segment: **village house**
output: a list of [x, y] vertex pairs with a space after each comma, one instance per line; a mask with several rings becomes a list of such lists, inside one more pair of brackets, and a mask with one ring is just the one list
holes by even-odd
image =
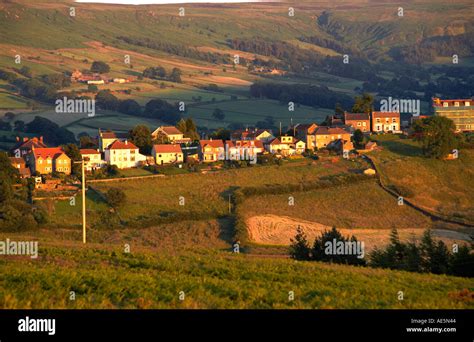
[[40, 174], [51, 174], [52, 172], [56, 172], [63, 173], [68, 175], [71, 174], [72, 169], [71, 166], [71, 159], [69, 158], [61, 147], [43, 148], [37, 148], [33, 147], [31, 152], [31, 156], [29, 164], [31, 171], [33, 174], [37, 172]]
[[120, 78], [113, 78], [113, 83], [120, 83], [118, 84], [128, 83], [129, 81], [128, 79]]
[[332, 150], [339, 154], [349, 153], [350, 151], [354, 150], [354, 146], [352, 142], [349, 139], [349, 141], [342, 139], [338, 139], [331, 142], [327, 145], [327, 150]]
[[445, 100], [438, 98], [433, 98], [433, 104], [434, 114], [437, 115], [446, 117], [452, 120], [454, 123], [457, 131], [474, 131], [474, 99], [461, 99]]
[[368, 113], [352, 113], [344, 112], [344, 124], [349, 127], [354, 131], [358, 129], [363, 132], [370, 132], [370, 117]]
[[306, 145], [303, 141], [296, 138], [290, 135], [284, 135], [274, 139], [265, 145], [267, 151], [273, 154], [277, 153], [283, 156], [289, 156], [297, 154], [301, 154], [306, 150]]
[[264, 152], [264, 146], [262, 141], [256, 140], [248, 140], [250, 141], [241, 140], [233, 141], [228, 139], [225, 143], [225, 150], [226, 150], [230, 160], [240, 160], [249, 159], [254, 160], [258, 154]]
[[265, 147], [268, 152], [273, 154], [277, 154], [288, 155], [289, 153], [289, 148], [288, 144], [283, 144], [280, 139], [276, 138], [273, 139], [273, 140], [265, 144]]
[[123, 169], [136, 167], [146, 162], [146, 156], [140, 154], [137, 146], [130, 142], [126, 140], [124, 142], [117, 140], [110, 145], [106, 148], [105, 153], [105, 161], [110, 165], [116, 165], [119, 169]]
[[27, 178], [31, 176], [31, 174], [30, 170], [25, 161], [23, 158], [13, 157], [9, 157], [11, 165], [18, 171], [21, 178]]
[[124, 142], [128, 137], [128, 134], [124, 133], [116, 133], [108, 130], [103, 132], [100, 128], [99, 131], [98, 139], [99, 143], [99, 152], [105, 152], [106, 148], [111, 145], [111, 144], [117, 140]]
[[371, 116], [372, 126], [372, 132], [377, 133], [400, 132], [400, 113], [396, 112], [378, 112], [374, 111]]
[[19, 158], [25, 158], [26, 162], [30, 162], [27, 159], [31, 152], [33, 147], [38, 148], [46, 148], [47, 146], [43, 141], [43, 136], [39, 137], [27, 138], [25, 136], [22, 140], [20, 137], [16, 137], [17, 142], [14, 146], [10, 151], [13, 156]]
[[204, 162], [215, 162], [219, 160], [224, 154], [225, 150], [224, 145], [222, 140], [215, 140], [209, 139], [211, 140], [200, 140], [200, 145], [199, 158]]
[[316, 123], [311, 123], [309, 124], [298, 124], [293, 128], [293, 132], [294, 136], [300, 140], [305, 143], [306, 148], [310, 149], [314, 149], [315, 145], [315, 138], [314, 134], [318, 126]]
[[172, 164], [179, 163], [183, 163], [184, 160], [183, 153], [179, 144], [158, 144], [153, 146], [152, 154], [157, 165]]
[[351, 141], [351, 133], [339, 127], [333, 127], [321, 126], [316, 129], [315, 134], [315, 144], [317, 149], [325, 148], [330, 143], [336, 140], [341, 139], [345, 141]]
[[98, 169], [104, 166], [105, 162], [102, 160], [100, 151], [99, 150], [91, 149], [80, 149], [81, 156], [84, 161], [84, 167], [86, 171], [90, 171]]
[[306, 145], [304, 141], [300, 140], [299, 140], [295, 137], [291, 135], [284, 135], [279, 138], [282, 145], [287, 145], [288, 147], [285, 151], [286, 155], [302, 154], [305, 150]]
[[71, 82], [76, 82], [90, 84], [99, 85], [103, 84], [108, 83], [109, 79], [105, 76], [98, 73], [87, 74], [83, 74], [82, 72], [78, 70], [74, 70], [71, 75]]
[[275, 138], [270, 130], [264, 129], [250, 129], [246, 128], [248, 129], [243, 129], [235, 130], [231, 135], [231, 141], [246, 140], [250, 141], [253, 140], [258, 140], [263, 142], [264, 144], [271, 141]]
[[152, 140], [156, 140], [160, 138], [160, 137], [165, 139], [162, 140], [168, 141], [172, 144], [183, 144], [191, 142], [191, 139], [189, 138], [184, 137], [184, 135], [180, 130], [173, 126], [161, 126], [156, 129], [156, 130], [152, 132]]

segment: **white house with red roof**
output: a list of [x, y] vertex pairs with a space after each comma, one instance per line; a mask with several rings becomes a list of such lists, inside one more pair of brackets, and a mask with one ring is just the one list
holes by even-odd
[[215, 162], [219, 160], [224, 156], [225, 150], [224, 144], [222, 140], [215, 140], [211, 139], [209, 140], [200, 140], [200, 146], [199, 155], [200, 159], [204, 162]]
[[84, 166], [86, 170], [86, 171], [90, 171], [101, 168], [105, 165], [105, 161], [103, 160], [102, 159], [101, 154], [98, 149], [80, 149], [81, 156], [84, 161]]
[[280, 154], [284, 156], [288, 156], [298, 154], [302, 154], [305, 150], [306, 146], [305, 142], [294, 137], [289, 135], [284, 135], [274, 139], [267, 144], [265, 146], [268, 152], [275, 154], [276, 153]]
[[262, 141], [256, 140], [236, 140], [238, 141], [227, 140], [225, 143], [225, 152], [226, 160], [245, 160], [256, 161], [257, 155], [264, 152], [264, 146]]
[[152, 153], [154, 159], [156, 164], [159, 165], [179, 163], [183, 163], [184, 159], [180, 144], [157, 144], [153, 146]]
[[139, 148], [127, 140], [124, 141], [124, 142], [117, 140], [110, 145], [105, 149], [105, 161], [110, 165], [116, 165], [119, 169], [123, 169], [136, 167], [146, 162], [146, 156], [139, 153]]

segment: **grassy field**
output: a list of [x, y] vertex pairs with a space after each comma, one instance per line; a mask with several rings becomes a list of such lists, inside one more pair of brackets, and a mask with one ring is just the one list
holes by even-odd
[[329, 226], [335, 226], [339, 228], [412, 228], [429, 226], [430, 222], [424, 215], [407, 206], [399, 206], [396, 199], [381, 189], [375, 181], [372, 181], [326, 189], [291, 194], [294, 198], [294, 206], [288, 205], [288, 198], [289, 194], [260, 196], [251, 197], [244, 202], [241, 207], [242, 213], [246, 218], [258, 215], [270, 214], [317, 222]]
[[429, 159], [424, 157], [418, 144], [410, 139], [401, 139], [397, 136], [377, 137], [383, 147], [383, 151], [378, 151], [370, 154], [380, 171], [383, 182], [387, 185], [402, 189], [410, 189], [407, 197], [415, 203], [431, 211], [464, 219], [472, 223], [474, 222], [474, 173], [473, 169], [474, 161], [474, 151], [465, 149], [460, 151], [459, 159], [448, 161]]
[[[127, 205], [119, 211], [124, 219], [145, 217], [158, 214], [164, 215], [168, 212], [179, 213], [191, 212], [203, 214], [207, 213], [214, 217], [228, 214], [228, 196], [234, 190], [240, 187], [261, 186], [276, 184], [297, 184], [316, 180], [323, 176], [347, 171], [353, 165], [345, 161], [336, 164], [326, 163], [313, 163], [304, 159], [300, 162], [286, 163], [281, 166], [255, 166], [242, 169], [226, 170], [205, 174], [192, 173], [145, 180], [130, 180], [125, 183], [111, 182], [94, 184], [94, 187], [103, 192], [115, 187], [122, 187], [127, 197]], [[180, 196], [184, 197], [184, 205], [180, 205]], [[126, 183], [126, 187], [121, 185]]]
[[[124, 243], [113, 244], [109, 239], [106, 244], [91, 244], [86, 247], [67, 241], [58, 245], [53, 241], [40, 241], [39, 259], [34, 260], [23, 257], [0, 260], [1, 279], [0, 308], [215, 308], [277, 308], [452, 308], [474, 308], [474, 302], [467, 294], [474, 288], [473, 280], [462, 278], [403, 272], [279, 259], [266, 259], [245, 255], [237, 255], [223, 251], [197, 249], [177, 254], [157, 253], [156, 248], [148, 247], [136, 251], [136, 245], [131, 244], [131, 253], [123, 253]], [[296, 297], [293, 301], [288, 301], [289, 291], [293, 291]], [[398, 301], [398, 291], [404, 291], [404, 301]], [[74, 302], [69, 300], [70, 291], [74, 291], [76, 296]], [[185, 294], [184, 300], [178, 299], [181, 291]], [[14, 236], [9, 238], [26, 239], [21, 236]]]

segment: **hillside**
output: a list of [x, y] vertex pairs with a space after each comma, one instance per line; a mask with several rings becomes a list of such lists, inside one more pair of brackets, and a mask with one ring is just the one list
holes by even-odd
[[[455, 5], [446, 6], [440, 1], [418, 1], [403, 5], [404, 17], [397, 16], [397, 7], [388, 3], [368, 3], [364, 1], [306, 2], [300, 6], [296, 3], [186, 4], [185, 16], [179, 16], [177, 5], [158, 5], [136, 6], [76, 3], [70, 1], [18, 1], [0, 3], [0, 68], [22, 77], [18, 72], [19, 67], [29, 67], [34, 76], [57, 73], [71, 73], [74, 69], [89, 70], [92, 61], [100, 60], [110, 64], [110, 77], [138, 78], [146, 67], [162, 66], [169, 71], [176, 66], [181, 69], [183, 83], [137, 79], [128, 84], [110, 84], [99, 86], [99, 90], [110, 89], [119, 99], [134, 99], [142, 106], [152, 98], [160, 98], [172, 103], [182, 101], [186, 103], [185, 116], [194, 118], [200, 127], [212, 129], [232, 125], [254, 125], [271, 116], [276, 128], [280, 121], [286, 126], [291, 120], [300, 122], [321, 121], [332, 112], [336, 102], [345, 103], [348, 110], [352, 98], [363, 90], [378, 95], [421, 97], [423, 111], [428, 109], [428, 101], [433, 91], [450, 97], [451, 92], [465, 96], [472, 93], [469, 69], [474, 51], [472, 41], [473, 4], [468, 1], [457, 1]], [[123, 113], [98, 111], [96, 118], [88, 118], [80, 114], [72, 115], [65, 120], [52, 115], [53, 107], [37, 99], [27, 97], [4, 81], [0, 81], [0, 115], [8, 111], [20, 114], [16, 119], [28, 122], [36, 115], [47, 117], [76, 134], [85, 133], [93, 135], [100, 126], [124, 132], [141, 121], [153, 127], [161, 121], [134, 117]], [[314, 106], [299, 102], [294, 112], [288, 112], [287, 98], [272, 99], [251, 97], [248, 86], [257, 81], [274, 82], [296, 86], [310, 84], [322, 86], [330, 92], [328, 98]], [[94, 97], [82, 84], [74, 84], [61, 90]], [[223, 110], [226, 116], [220, 123], [213, 119], [212, 112], [217, 108]], [[278, 75], [252, 70], [262, 65], [279, 70]], [[461, 57], [459, 65], [445, 62], [455, 50]], [[461, 82], [446, 86], [444, 76], [451, 77], [454, 72]], [[341, 58], [346, 53], [352, 58], [349, 64], [341, 66]], [[221, 87], [219, 92], [205, 90], [210, 83]], [[23, 57], [20, 65], [13, 63], [16, 55]], [[295, 9], [295, 16], [287, 15], [290, 5]], [[239, 55], [240, 63], [233, 65], [234, 55]], [[124, 56], [131, 56], [130, 64], [124, 64]], [[69, 16], [72, 3], [75, 9], [75, 16]], [[421, 63], [424, 68], [414, 67], [411, 63]], [[444, 50], [440, 50], [435, 43], [439, 41]], [[323, 96], [319, 90], [313, 98]], [[235, 45], [235, 39], [241, 43], [238, 49]], [[421, 41], [420, 51], [416, 50]]]
[[[129, 239], [132, 231], [124, 231], [120, 242], [103, 244], [93, 243], [84, 247], [64, 236], [59, 241], [50, 233], [39, 232], [32, 235], [8, 234], [9, 238], [20, 240], [38, 238], [40, 247], [39, 258], [35, 260], [19, 257], [8, 261], [0, 260], [2, 275], [0, 282], [0, 307], [5, 308], [215, 308], [372, 308], [474, 308], [474, 303], [467, 293], [474, 285], [471, 279], [336, 265], [292, 261], [233, 254], [227, 251], [205, 250], [193, 247], [193, 251], [168, 253], [157, 247], [145, 246]], [[130, 243], [131, 254], [123, 253], [124, 243]], [[295, 301], [288, 301], [289, 291], [294, 291]], [[398, 291], [404, 291], [404, 301], [398, 301]], [[75, 291], [76, 300], [69, 301], [70, 291]], [[184, 291], [184, 300], [179, 299], [180, 291]], [[180, 248], [182, 241], [171, 245]], [[160, 226], [170, 235], [172, 230]], [[194, 239], [190, 236], [186, 239], [190, 242]], [[103, 235], [117, 234], [104, 232]]]

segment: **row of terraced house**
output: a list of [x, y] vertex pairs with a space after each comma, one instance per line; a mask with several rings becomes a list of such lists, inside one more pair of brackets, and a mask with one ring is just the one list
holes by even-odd
[[[233, 131], [228, 140], [214, 139], [204, 139], [194, 142], [174, 126], [160, 126], [151, 133], [152, 140], [162, 142], [153, 145], [150, 156], [140, 153], [139, 148], [129, 140], [128, 135], [100, 129], [96, 138], [97, 149], [80, 149], [87, 171], [101, 168], [107, 165], [116, 165], [120, 170], [148, 165], [162, 165], [179, 164], [192, 160], [196, 162], [210, 163], [222, 160], [232, 160], [253, 159], [260, 154], [272, 154], [282, 157], [299, 155], [308, 150], [331, 149], [339, 153], [355, 149], [350, 139], [355, 130], [359, 130], [366, 134], [375, 133], [397, 133], [401, 131], [400, 113], [394, 112], [380, 112], [374, 111], [370, 113], [350, 113], [346, 112], [328, 117], [323, 126], [316, 123], [296, 124], [277, 134], [268, 129], [247, 128]], [[45, 174], [56, 172], [70, 174], [72, 169], [70, 159], [61, 147], [47, 147], [41, 137], [17, 139], [17, 143], [11, 151], [11, 162], [25, 178], [36, 173]], [[433, 106], [436, 115], [443, 115], [453, 120], [458, 131], [474, 130], [474, 107], [471, 100], [441, 100], [434, 97]]]

